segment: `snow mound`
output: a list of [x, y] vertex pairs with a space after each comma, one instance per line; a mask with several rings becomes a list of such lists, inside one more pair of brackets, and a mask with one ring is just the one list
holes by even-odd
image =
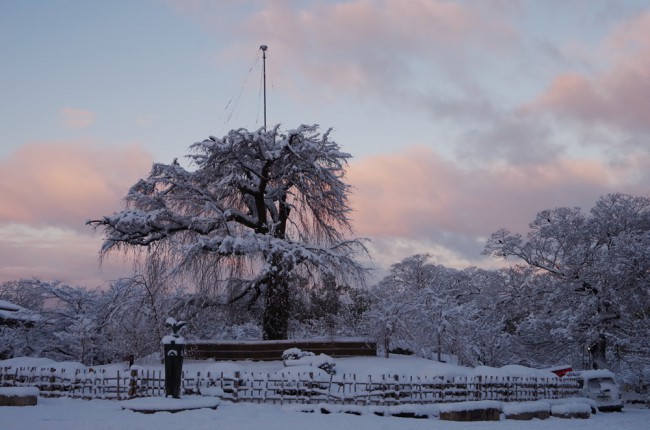
[[551, 414], [555, 416], [562, 415], [590, 414], [592, 410], [591, 406], [587, 403], [577, 402], [569, 402], [565, 403], [556, 404], [551, 406]]
[[207, 408], [215, 409], [220, 403], [219, 399], [213, 397], [191, 396], [193, 397], [173, 398], [161, 397], [139, 398], [119, 402], [122, 409], [126, 409], [138, 412], [146, 412], [150, 413], [157, 412], [181, 412], [179, 411]]
[[541, 401], [522, 402], [502, 403], [502, 411], [507, 415], [512, 415], [528, 413], [543, 412], [549, 412], [551, 409], [551, 405], [548, 401], [540, 400]]

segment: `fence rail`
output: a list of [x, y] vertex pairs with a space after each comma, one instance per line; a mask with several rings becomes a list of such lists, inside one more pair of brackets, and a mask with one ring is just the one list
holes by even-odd
[[[182, 392], [186, 395], [216, 395], [235, 402], [274, 403], [286, 404], [297, 403], [323, 403], [389, 406], [403, 404], [424, 404], [481, 400], [493, 400], [509, 402], [561, 398], [577, 395], [577, 382], [572, 378], [558, 378], [482, 376], [467, 376], [447, 378], [441, 376], [423, 377], [396, 375], [386, 375], [361, 378], [353, 374], [332, 375], [325, 378], [314, 372], [292, 373], [233, 372], [216, 374], [184, 371], [182, 377]], [[160, 370], [133, 369], [125, 371], [77, 370], [73, 375], [59, 369], [21, 367], [17, 368], [0, 368], [0, 386], [33, 386], [39, 388], [42, 396], [113, 399], [127, 399], [138, 397], [164, 396], [164, 372]]]

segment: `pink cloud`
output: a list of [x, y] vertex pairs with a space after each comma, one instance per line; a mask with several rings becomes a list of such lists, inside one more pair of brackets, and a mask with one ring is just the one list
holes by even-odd
[[87, 127], [93, 124], [96, 118], [96, 114], [91, 111], [81, 109], [66, 107], [61, 110], [62, 122], [65, 127], [75, 129], [79, 129]]
[[362, 235], [373, 235], [409, 236], [413, 235], [414, 220], [424, 215], [439, 223], [446, 223], [445, 214], [454, 204], [456, 197], [452, 194], [450, 185], [459, 181], [459, 172], [448, 167], [441, 158], [427, 148], [412, 148], [404, 153], [388, 155], [378, 155], [353, 164], [348, 173], [349, 181], [356, 189], [353, 195], [354, 220], [357, 232]]
[[650, 64], [650, 12], [646, 12], [618, 26], [603, 43], [602, 50], [609, 62], [609, 67], [592, 74], [578, 73], [565, 73], [556, 77], [547, 90], [525, 108], [529, 111], [546, 111], [562, 117], [567, 117], [590, 123], [598, 123], [616, 126], [620, 128], [636, 130], [648, 130], [650, 126]]
[[359, 235], [372, 237], [437, 238], [441, 240], [444, 236], [464, 237], [468, 240], [485, 237], [502, 227], [517, 231], [525, 231], [528, 224], [540, 210], [561, 206], [581, 206], [587, 211], [601, 195], [617, 191], [637, 194], [646, 190], [650, 180], [644, 172], [650, 167], [650, 159], [633, 159], [624, 164], [612, 166], [593, 160], [562, 159], [552, 163], [522, 166], [508, 166], [496, 163], [486, 167], [476, 167], [470, 170], [442, 157], [429, 148], [410, 148], [397, 154], [370, 157], [352, 164], [348, 173], [349, 181], [356, 189], [352, 199], [355, 230]]
[[103, 147], [92, 142], [78, 141], [74, 142], [39, 142], [25, 145], [0, 162], [0, 193], [3, 197], [0, 213], [0, 224], [16, 223], [37, 226], [64, 226], [76, 229], [85, 229], [84, 223], [86, 219], [111, 213], [121, 208], [121, 200], [136, 179], [146, 176], [151, 166], [152, 156], [134, 144], [114, 148]]
[[295, 77], [295, 68], [310, 80], [338, 88], [350, 88], [359, 89], [401, 80], [412, 71], [413, 62], [431, 61], [436, 58], [460, 59], [477, 47], [488, 47], [493, 50], [512, 43], [513, 29], [494, 13], [486, 19], [485, 12], [459, 3], [439, 0], [355, 0], [344, 2], [320, 2], [299, 8], [295, 3], [279, 1], [268, 2], [238, 30], [248, 45], [251, 39], [269, 44], [269, 55], [273, 54], [275, 67], [283, 69], [278, 75], [285, 76], [287, 86]]
[[46, 280], [53, 279], [93, 287], [129, 273], [132, 267], [125, 262], [109, 261], [99, 269], [98, 255], [102, 239], [84, 224], [87, 219], [113, 213], [122, 208], [121, 201], [134, 181], [150, 172], [152, 156], [135, 144], [107, 147], [86, 141], [70, 142], [36, 142], [23, 146], [0, 162], [0, 195], [2, 199], [0, 210], [0, 282], [22, 278], [39, 277]]
[[10, 224], [0, 226], [0, 282], [23, 279], [39, 278], [45, 280], [58, 280], [75, 285], [94, 287], [103, 285], [106, 281], [129, 275], [132, 271], [132, 265], [129, 261], [112, 258], [99, 265], [98, 255], [102, 239], [98, 235], [55, 227], [36, 228], [24, 225]]

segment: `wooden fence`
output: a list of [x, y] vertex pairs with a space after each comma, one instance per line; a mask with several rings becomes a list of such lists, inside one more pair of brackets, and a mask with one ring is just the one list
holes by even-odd
[[[360, 378], [353, 374], [332, 375], [324, 378], [318, 372], [288, 373], [235, 372], [215, 374], [195, 372], [182, 372], [182, 391], [184, 395], [216, 395], [234, 402], [275, 403], [283, 404], [302, 403], [324, 403], [385, 406], [404, 404], [425, 404], [480, 400], [493, 400], [509, 402], [561, 398], [577, 395], [577, 382], [572, 378], [558, 378], [477, 376], [445, 378], [441, 376], [423, 377], [392, 375]], [[113, 372], [85, 370], [68, 375], [58, 369], [16, 368], [0, 369], [0, 386], [33, 386], [39, 388], [43, 396], [65, 396], [81, 398], [124, 399], [139, 397], [164, 396], [164, 372], [160, 370], [147, 370], [137, 369]]]
[[0, 368], [0, 386], [21, 387], [38, 387], [42, 396], [55, 397], [65, 396], [89, 399], [97, 398], [104, 399], [125, 399], [136, 397], [139, 390], [138, 383], [138, 370], [112, 372], [88, 370], [77, 370], [73, 373], [67, 373], [65, 369], [53, 368], [20, 367], [16, 368]]

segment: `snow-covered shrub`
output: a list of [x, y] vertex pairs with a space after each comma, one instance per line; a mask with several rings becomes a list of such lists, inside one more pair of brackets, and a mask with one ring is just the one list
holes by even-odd
[[287, 361], [290, 360], [297, 360], [303, 357], [307, 356], [311, 356], [316, 355], [311, 352], [303, 351], [298, 348], [289, 348], [283, 352], [282, 357], [285, 366], [288, 366]]
[[282, 356], [284, 367], [303, 366], [307, 366], [316, 367], [332, 375], [336, 373], [335, 364], [333, 358], [325, 354], [316, 355], [311, 352], [303, 351], [298, 348], [291, 348], [284, 351]]

